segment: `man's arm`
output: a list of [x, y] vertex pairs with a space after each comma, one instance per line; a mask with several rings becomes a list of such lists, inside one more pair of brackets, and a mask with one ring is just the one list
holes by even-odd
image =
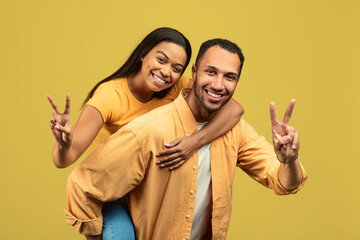
[[287, 164], [281, 163], [279, 168], [278, 171], [278, 177], [280, 182], [283, 187], [289, 191], [296, 189], [302, 182], [303, 180], [303, 176], [302, 169], [298, 160], [297, 158], [296, 160], [291, 163]]
[[278, 171], [278, 177], [283, 187], [290, 191], [297, 188], [302, 182], [303, 178], [302, 170], [298, 160], [299, 140], [299, 136], [295, 128], [289, 126], [288, 123], [291, 117], [292, 112], [296, 101], [292, 98], [285, 113], [282, 124], [278, 121], [275, 108], [275, 103], [273, 102], [270, 103], [270, 114], [272, 126], [272, 134], [274, 149], [278, 159], [281, 163]]
[[67, 223], [73, 226], [82, 234], [96, 237], [95, 236], [101, 234], [102, 230], [102, 215], [101, 213], [103, 202], [115, 200], [122, 197], [141, 183], [145, 173], [146, 163], [144, 160], [136, 137], [132, 131], [125, 127], [111, 136], [90, 155], [69, 175], [67, 185], [67, 201], [68, 205], [67, 214]]
[[[283, 176], [286, 178], [291, 175], [287, 172], [283, 175], [281, 175], [282, 163], [278, 160], [273, 147], [265, 138], [257, 133], [253, 127], [248, 124], [245, 120], [241, 120], [239, 128], [240, 128], [239, 135], [238, 157], [237, 166], [239, 167], [251, 177], [263, 185], [274, 190], [275, 193], [281, 195], [295, 193], [300, 190], [300, 189], [307, 177], [307, 176], [299, 161], [297, 161], [301, 175], [300, 186], [296, 182], [297, 187], [295, 188], [289, 187], [283, 180]], [[286, 165], [291, 165], [287, 164], [283, 164]]]

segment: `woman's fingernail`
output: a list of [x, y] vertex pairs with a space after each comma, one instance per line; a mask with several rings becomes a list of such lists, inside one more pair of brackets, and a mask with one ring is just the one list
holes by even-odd
[[161, 164], [160, 167], [165, 167], [165, 165], [163, 164]]
[[156, 161], [156, 164], [159, 164], [160, 162], [161, 161]]
[[291, 146], [293, 147], [291, 148], [296, 149], [297, 148], [295, 144]]

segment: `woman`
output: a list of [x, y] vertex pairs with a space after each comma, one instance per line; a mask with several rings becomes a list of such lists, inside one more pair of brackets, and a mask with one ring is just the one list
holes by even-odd
[[[192, 86], [192, 82], [187, 77], [181, 77], [191, 59], [191, 47], [189, 41], [179, 32], [170, 28], [158, 28], [145, 37], [141, 43], [137, 46], [128, 59], [117, 71], [107, 78], [99, 82], [89, 93], [84, 102], [84, 108], [74, 128], [70, 128], [69, 114], [70, 110], [70, 97], [67, 93], [65, 112], [60, 114], [51, 96], [47, 96], [54, 109], [50, 126], [57, 143], [53, 149], [53, 160], [55, 165], [60, 168], [67, 167], [76, 161], [90, 145], [90, 151], [94, 149], [100, 142], [136, 117], [162, 105], [169, 103], [175, 99], [183, 87]], [[159, 159], [157, 163], [162, 167], [168, 167], [172, 170], [182, 165], [193, 153], [197, 149], [203, 145], [208, 143], [230, 130], [240, 119], [243, 112], [242, 106], [232, 100], [200, 131], [190, 136], [184, 137], [166, 145], [169, 149], [158, 154]], [[126, 239], [134, 239], [134, 231], [124, 198], [118, 201], [105, 204], [103, 211], [104, 224], [103, 229], [103, 239], [112, 239], [111, 235], [122, 236]]]

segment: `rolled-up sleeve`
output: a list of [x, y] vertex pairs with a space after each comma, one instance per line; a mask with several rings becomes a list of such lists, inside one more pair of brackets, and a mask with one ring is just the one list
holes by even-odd
[[146, 164], [143, 157], [136, 137], [130, 129], [125, 127], [111, 136], [81, 163], [73, 171], [68, 177], [67, 186], [67, 201], [66, 220], [67, 224], [74, 226], [81, 234], [88, 235], [97, 235], [102, 233], [102, 215], [101, 213], [103, 202], [113, 201], [123, 196], [140, 184], [144, 177]]
[[307, 179], [307, 175], [301, 163], [299, 162], [301, 167], [302, 173], [302, 180], [300, 185], [296, 188], [292, 190], [288, 190], [286, 189], [282, 186], [278, 177], [278, 170], [280, 166], [280, 163], [276, 158], [275, 161], [269, 169], [269, 170], [265, 176], [265, 180], [270, 183], [268, 187], [272, 188], [276, 194], [280, 195], [293, 194], [297, 193], [302, 187]]
[[244, 170], [248, 175], [263, 185], [274, 190], [275, 193], [280, 195], [296, 193], [300, 190], [304, 183], [307, 178], [306, 172], [300, 163], [303, 177], [302, 182], [297, 188], [289, 191], [282, 186], [278, 178], [278, 170], [280, 166], [280, 163], [277, 159], [272, 145], [266, 141], [264, 137], [259, 135], [245, 120], [241, 120], [241, 143], [239, 147], [238, 158], [237, 166]]

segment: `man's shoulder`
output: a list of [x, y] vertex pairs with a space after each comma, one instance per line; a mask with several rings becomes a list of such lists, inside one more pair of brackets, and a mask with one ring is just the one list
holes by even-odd
[[140, 133], [151, 132], [155, 131], [156, 132], [160, 131], [165, 128], [164, 127], [165, 125], [169, 125], [174, 124], [174, 122], [173, 118], [177, 116], [178, 115], [176, 109], [174, 102], [165, 105], [158, 108], [152, 110], [136, 118], [132, 121], [126, 125], [126, 127], [131, 129], [134, 133]]
[[241, 118], [237, 124], [230, 130], [226, 133], [229, 134], [234, 134], [245, 129], [249, 126], [250, 126], [246, 120], [242, 118]]
[[234, 140], [234, 141], [245, 140], [248, 138], [250, 138], [257, 134], [255, 130], [246, 120], [242, 118], [233, 128], [224, 135], [225, 136]]

